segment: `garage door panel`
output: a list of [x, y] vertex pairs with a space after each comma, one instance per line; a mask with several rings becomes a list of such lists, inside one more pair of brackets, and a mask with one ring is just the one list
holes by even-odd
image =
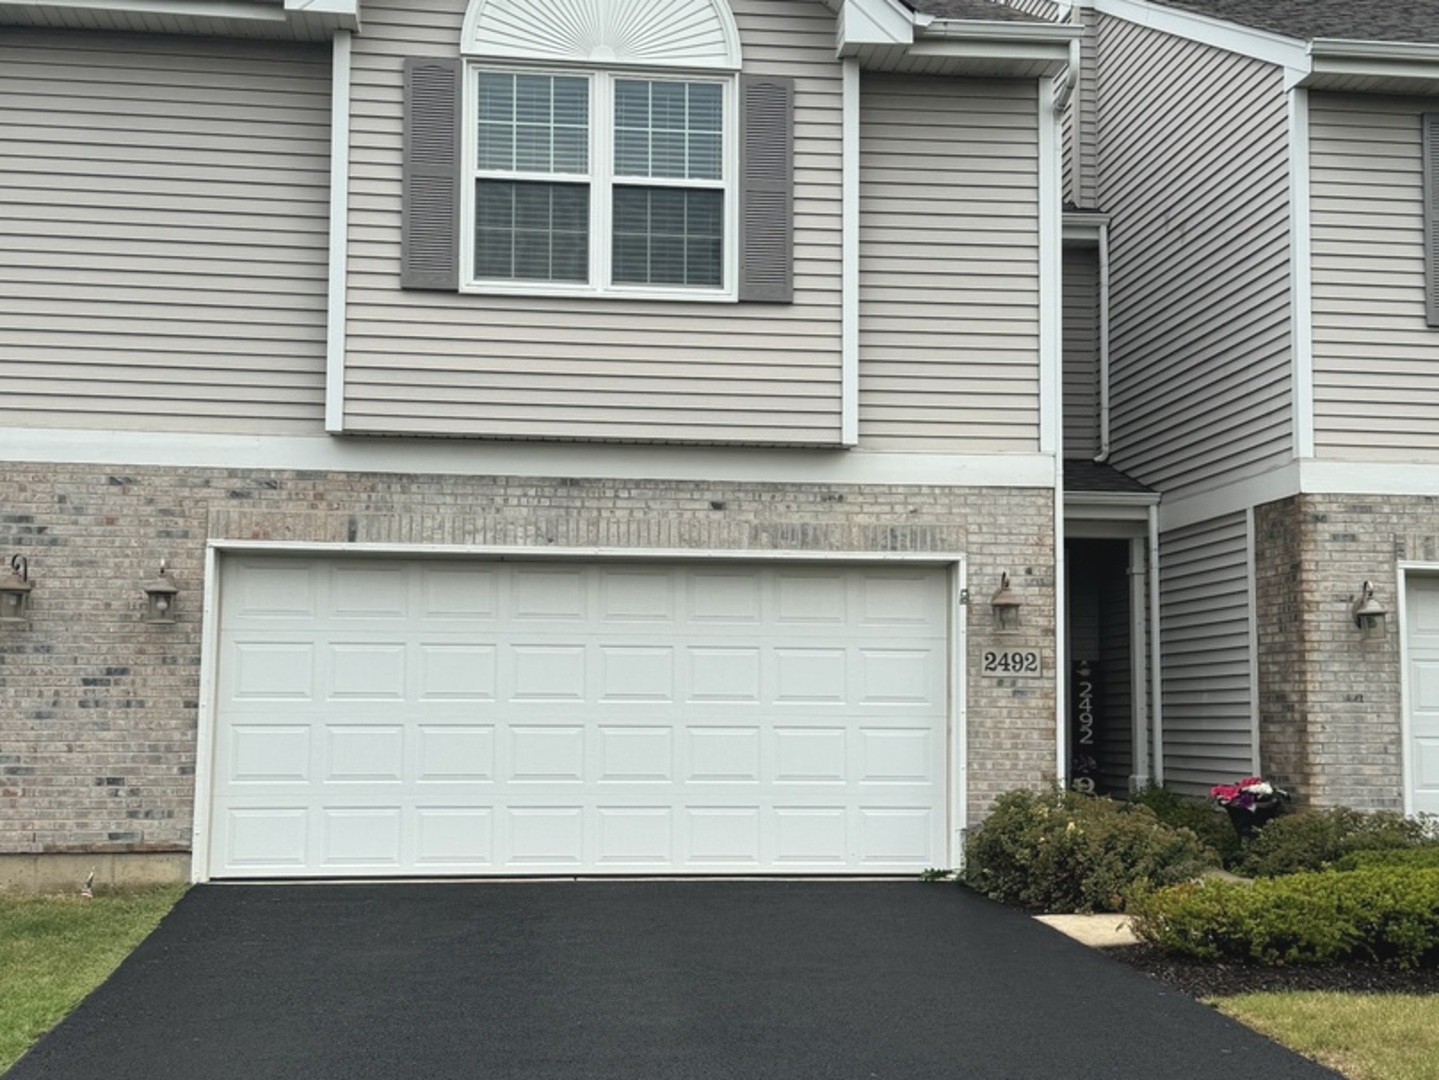
[[[946, 861], [947, 574], [942, 570], [885, 567], [558, 565], [268, 560], [245, 557], [223, 565], [210, 871], [216, 877], [581, 872], [905, 872]], [[297, 587], [308, 590], [303, 605], [284, 601]], [[278, 566], [281, 586], [262, 580]]]

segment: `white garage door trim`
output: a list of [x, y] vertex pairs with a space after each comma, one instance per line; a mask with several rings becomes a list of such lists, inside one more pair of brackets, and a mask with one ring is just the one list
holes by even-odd
[[590, 562], [638, 562], [695, 563], [719, 561], [753, 564], [777, 563], [816, 564], [836, 563], [858, 566], [897, 564], [946, 568], [949, 572], [949, 693], [947, 727], [948, 765], [946, 778], [948, 865], [958, 865], [967, 796], [966, 695], [964, 595], [966, 572], [964, 556], [956, 553], [902, 553], [578, 548], [547, 548], [431, 545], [305, 544], [259, 541], [212, 541], [207, 547], [204, 596], [203, 627], [191, 879], [197, 882], [209, 880], [211, 815], [216, 789], [214, 777], [218, 715], [220, 618], [219, 589], [221, 560], [226, 553], [302, 557], [402, 557], [407, 559], [508, 560]]
[[1401, 749], [1404, 813], [1411, 816], [1433, 808], [1421, 804], [1417, 798], [1419, 764], [1416, 751], [1416, 737], [1413, 712], [1417, 705], [1418, 688], [1414, 687], [1412, 678], [1413, 648], [1410, 623], [1413, 616], [1410, 603], [1411, 586], [1416, 578], [1432, 582], [1439, 578], [1439, 563], [1399, 563], [1398, 570], [1397, 620], [1400, 646]]

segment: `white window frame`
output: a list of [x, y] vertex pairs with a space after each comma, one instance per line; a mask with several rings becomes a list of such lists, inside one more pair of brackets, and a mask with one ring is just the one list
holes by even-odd
[[[739, 79], [737, 73], [665, 68], [536, 66], [509, 60], [469, 59], [464, 64], [461, 148], [463, 162], [460, 204], [461, 293], [484, 295], [515, 295], [565, 297], [594, 297], [737, 302], [739, 257]], [[559, 183], [585, 182], [590, 189], [589, 283], [480, 279], [475, 274], [476, 180], [499, 174], [478, 168], [478, 79], [480, 71], [586, 77], [589, 81], [589, 172], [585, 174], [515, 174], [515, 179]], [[613, 283], [613, 188], [619, 186], [719, 189], [725, 192], [722, 287]], [[722, 87], [722, 178], [719, 182], [665, 177], [616, 177], [614, 167], [614, 82], [626, 79], [714, 84]]]

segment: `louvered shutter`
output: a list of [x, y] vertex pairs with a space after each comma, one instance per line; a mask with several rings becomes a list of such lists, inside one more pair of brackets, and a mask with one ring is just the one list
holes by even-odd
[[1428, 113], [1421, 116], [1422, 125], [1425, 280], [1426, 317], [1428, 326], [1439, 326], [1439, 113]]
[[746, 75], [741, 77], [741, 136], [739, 300], [789, 304], [793, 298], [793, 168], [794, 80], [789, 78]]
[[401, 286], [407, 289], [457, 291], [459, 282], [459, 225], [461, 62], [457, 59], [406, 58], [404, 69], [404, 107]]

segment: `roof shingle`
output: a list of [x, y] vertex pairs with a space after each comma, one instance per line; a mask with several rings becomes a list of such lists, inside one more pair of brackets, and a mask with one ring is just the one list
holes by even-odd
[[1322, 38], [1395, 42], [1439, 43], [1439, 0], [1152, 0], [1156, 5], [1204, 15], [1285, 36], [1307, 40]]
[[1046, 21], [1020, 11], [996, 0], [905, 0], [912, 8], [940, 19], [1021, 22], [1038, 23]]

